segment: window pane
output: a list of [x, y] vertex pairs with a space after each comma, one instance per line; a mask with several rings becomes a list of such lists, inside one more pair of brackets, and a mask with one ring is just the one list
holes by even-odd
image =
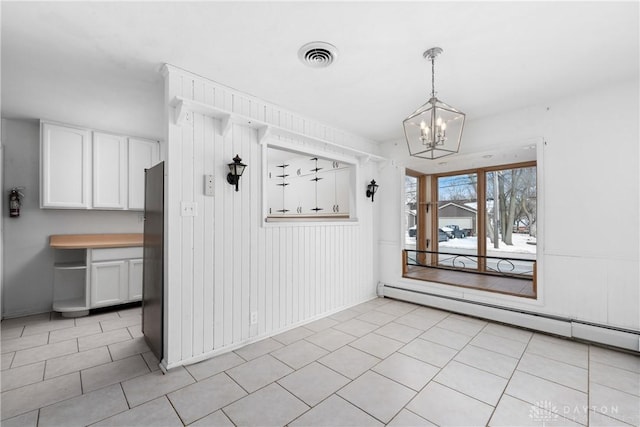
[[477, 239], [477, 173], [438, 177], [438, 234], [437, 238], [438, 244], [438, 263], [443, 266], [474, 269], [478, 268], [477, 252], [478, 248]]
[[[536, 260], [536, 219], [537, 213], [536, 204], [536, 167], [518, 168], [487, 172], [486, 179], [487, 257], [514, 258]], [[532, 262], [502, 261], [497, 259], [487, 258], [487, 270], [508, 273], [532, 274]]]
[[419, 178], [407, 175], [405, 177], [405, 249], [416, 250], [417, 226], [418, 186], [418, 179]]

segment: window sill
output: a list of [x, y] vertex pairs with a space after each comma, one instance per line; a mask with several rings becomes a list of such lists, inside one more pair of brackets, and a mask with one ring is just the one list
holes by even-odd
[[520, 297], [534, 299], [537, 297], [536, 288], [534, 279], [530, 280], [508, 277], [488, 275], [464, 271], [456, 271], [447, 269], [413, 266], [408, 265], [403, 277], [405, 278], [444, 284], [459, 287], [503, 294]]
[[354, 226], [359, 224], [358, 218], [351, 218], [347, 215], [315, 216], [308, 215], [310, 216], [299, 215], [294, 217], [288, 216], [270, 216], [266, 217], [263, 226], [267, 228], [272, 227], [282, 227], [315, 226]]

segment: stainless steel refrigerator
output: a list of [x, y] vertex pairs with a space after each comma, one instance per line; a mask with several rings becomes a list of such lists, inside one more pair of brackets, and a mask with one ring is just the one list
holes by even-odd
[[142, 318], [142, 331], [148, 345], [160, 362], [163, 358], [164, 312], [164, 283], [163, 279], [164, 265], [164, 161], [145, 170], [145, 197], [144, 230]]

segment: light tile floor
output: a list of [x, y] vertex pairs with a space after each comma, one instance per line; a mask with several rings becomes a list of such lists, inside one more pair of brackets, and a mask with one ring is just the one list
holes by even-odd
[[2, 426], [229, 426], [234, 425], [291, 426], [384, 425], [402, 426], [457, 425], [533, 426], [570, 425], [640, 425], [640, 359], [638, 355], [577, 342], [389, 299], [375, 299], [342, 312], [194, 365], [177, 368], [163, 376], [140, 331], [140, 307], [66, 320], [53, 313], [2, 321], [1, 396]]

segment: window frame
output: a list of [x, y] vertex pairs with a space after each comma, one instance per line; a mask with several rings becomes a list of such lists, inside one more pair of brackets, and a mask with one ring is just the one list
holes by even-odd
[[[425, 174], [407, 169], [406, 175], [413, 175], [417, 174], [428, 183], [428, 191], [420, 192], [423, 198], [419, 199], [419, 205], [425, 205], [427, 209], [418, 211], [418, 222], [421, 215], [426, 220], [428, 215], [429, 232], [431, 236], [437, 236], [439, 218], [438, 185], [438, 178], [443, 177], [476, 173], [477, 179], [477, 197], [479, 206], [477, 220], [477, 235], [486, 236], [486, 173], [495, 171], [522, 168], [535, 168], [536, 182], [537, 213], [543, 209], [543, 201], [541, 197], [543, 190], [543, 182], [541, 182], [541, 175], [542, 159], [528, 161], [510, 163], [467, 169], [450, 171], [434, 174]], [[511, 297], [523, 298], [527, 300], [539, 301], [541, 297], [539, 290], [538, 275], [539, 265], [542, 261], [539, 250], [536, 251], [533, 267], [531, 295], [525, 295], [504, 290], [486, 288], [469, 284], [468, 273], [485, 274], [499, 276], [487, 270], [485, 258], [478, 258], [478, 269], [458, 268], [450, 269], [454, 275], [460, 274], [460, 278], [451, 280], [421, 279], [413, 275], [407, 269], [407, 253], [404, 249], [402, 276], [414, 280], [423, 280], [448, 286], [467, 288], [474, 291], [495, 293]], [[432, 254], [418, 254], [418, 256], [431, 256], [430, 261], [426, 260], [425, 264], [438, 265], [438, 243], [436, 238], [431, 250]], [[486, 239], [478, 238], [477, 256], [486, 256], [487, 246]], [[538, 237], [542, 236], [543, 224], [542, 218], [537, 218]], [[538, 238], [538, 244], [543, 238]]]
[[[537, 161], [527, 161], [486, 167], [474, 168], [430, 175], [431, 183], [431, 198], [434, 202], [436, 209], [431, 219], [431, 227], [432, 235], [436, 235], [438, 228], [439, 212], [437, 209], [439, 201], [438, 188], [438, 178], [443, 177], [470, 174], [475, 173], [477, 178], [476, 188], [477, 196], [477, 236], [486, 236], [486, 173], [504, 170], [523, 168], [536, 168], [536, 189], [538, 180]], [[487, 247], [486, 242], [486, 238], [478, 238], [477, 252], [476, 255], [480, 257], [486, 256]], [[478, 272], [487, 273], [486, 268], [486, 260], [483, 258], [478, 258]], [[436, 238], [433, 247], [436, 253], [439, 248], [439, 243]], [[537, 250], [536, 252], [536, 262], [537, 260]]]

